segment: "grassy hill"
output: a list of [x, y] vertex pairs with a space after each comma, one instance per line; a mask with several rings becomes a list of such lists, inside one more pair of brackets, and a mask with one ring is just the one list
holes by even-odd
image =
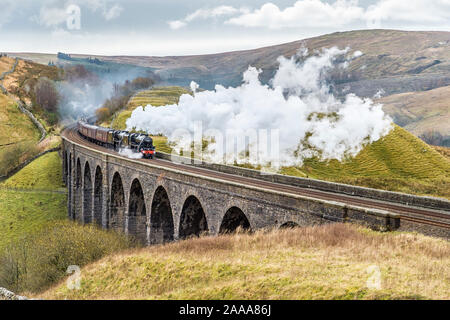
[[341, 163], [335, 160], [327, 162], [321, 162], [316, 159], [306, 160], [303, 168], [285, 168], [281, 171], [286, 174], [308, 177], [381, 189], [442, 197], [450, 199], [450, 160], [430, 146], [402, 128], [396, 127], [385, 137], [364, 148], [355, 158], [349, 159]]
[[62, 186], [61, 176], [61, 160], [57, 152], [53, 152], [45, 155], [32, 162], [7, 180], [0, 184], [0, 233], [2, 236], [0, 239], [0, 252], [3, 247], [12, 241], [17, 240], [38, 230], [49, 221], [61, 220], [66, 217], [67, 198], [65, 193], [51, 192]]
[[62, 163], [61, 159], [57, 152], [50, 152], [40, 157], [6, 180], [2, 185], [3, 187], [15, 189], [26, 189], [49, 190], [59, 190], [65, 186], [63, 186], [61, 169]]
[[62, 184], [61, 160], [57, 152], [51, 152], [35, 160], [0, 185], [0, 287], [5, 287], [16, 292], [37, 292], [46, 288], [54, 282], [65, 276], [67, 267], [74, 264], [81, 266], [98, 259], [107, 254], [130, 247], [132, 243], [123, 235], [100, 230], [94, 226], [82, 226], [74, 222], [67, 221], [67, 197], [65, 190], [61, 190]]
[[[398, 233], [377, 233], [356, 226], [343, 224], [321, 226], [265, 232], [197, 238], [164, 245], [154, 246], [139, 250], [127, 251], [109, 256], [82, 269], [81, 290], [68, 290], [64, 282], [34, 297], [48, 299], [446, 299], [450, 298], [450, 285], [447, 267], [450, 262], [450, 245], [447, 241], [414, 234]], [[367, 283], [377, 271], [380, 275], [380, 288], [368, 287]]]
[[35, 146], [40, 137], [40, 133], [30, 119], [18, 109], [16, 103], [10, 98], [0, 93], [0, 176], [6, 174], [8, 171], [16, 166], [26, 158], [36, 153]]

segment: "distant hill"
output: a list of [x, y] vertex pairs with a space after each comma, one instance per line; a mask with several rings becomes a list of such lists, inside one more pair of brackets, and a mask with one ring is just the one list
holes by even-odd
[[[450, 86], [450, 32], [379, 30], [362, 30], [358, 31], [340, 32], [257, 49], [202, 55], [157, 57], [153, 56], [99, 56], [70, 54], [73, 59], [95, 58], [120, 65], [130, 65], [148, 68], [160, 76], [163, 81], [170, 85], [188, 86], [191, 80], [197, 81], [203, 89], [212, 89], [216, 83], [228, 86], [238, 86], [242, 80], [242, 73], [251, 65], [262, 69], [261, 79], [266, 82], [271, 78], [277, 67], [276, 58], [282, 55], [290, 58], [301, 46], [308, 48], [310, 53], [325, 47], [337, 46], [341, 48], [350, 47], [350, 52], [360, 51], [364, 54], [350, 62], [346, 78], [334, 79], [334, 88], [338, 96], [351, 91], [362, 97], [372, 97], [380, 92], [384, 96], [410, 92], [411, 94], [386, 98], [386, 112], [392, 116], [397, 123], [417, 135], [432, 126], [444, 136], [450, 135], [448, 128], [445, 124], [447, 119], [442, 108], [447, 106], [433, 100], [432, 93], [415, 98], [414, 93]], [[10, 54], [38, 61], [56, 60], [56, 55], [23, 53]], [[409, 102], [399, 109], [399, 104], [405, 96]]]
[[[364, 54], [352, 62], [349, 67], [352, 77], [346, 81], [353, 91], [359, 95], [372, 96], [381, 88], [388, 94], [411, 91], [417, 91], [426, 90], [450, 84], [450, 32], [427, 32], [384, 30], [362, 30], [360, 31], [340, 32], [278, 45], [256, 49], [204, 55], [176, 56], [157, 57], [153, 56], [103, 56], [70, 54], [71, 58], [97, 58], [104, 61], [141, 66], [154, 69], [164, 79], [173, 84], [188, 85], [191, 80], [197, 81], [201, 87], [208, 89], [213, 88], [216, 83], [234, 86], [240, 84], [242, 73], [250, 65], [263, 69], [262, 80], [269, 80], [277, 66], [276, 58], [281, 55], [289, 57], [295, 54], [302, 45], [308, 48], [310, 53], [319, 48], [337, 46], [341, 48], [350, 47], [352, 51], [360, 51]], [[56, 59], [56, 55], [21, 53], [15, 53], [9, 55], [38, 60], [41, 62], [52, 59]]]
[[443, 136], [439, 144], [450, 147], [450, 86], [443, 87], [421, 92], [409, 92], [391, 95], [382, 98], [376, 101], [383, 104], [383, 108], [388, 114], [392, 116], [395, 122], [414, 134], [420, 136], [427, 133], [438, 132]]
[[341, 48], [350, 47], [352, 51], [360, 51], [364, 54], [352, 62], [347, 70], [352, 74], [348, 80], [340, 79], [340, 87], [349, 86], [350, 91], [354, 92], [361, 96], [373, 96], [379, 89], [383, 89], [386, 95], [401, 92], [426, 90], [450, 84], [450, 32], [413, 32], [389, 30], [365, 30], [361, 31], [340, 32], [279, 45], [250, 50], [204, 55], [169, 57], [135, 57], [129, 56], [99, 57], [103, 60], [126, 63], [155, 68], [161, 77], [175, 84], [188, 85], [191, 80], [197, 81], [201, 87], [208, 89], [213, 88], [216, 83], [235, 86], [241, 83], [242, 73], [250, 65], [263, 69], [262, 80], [266, 81], [271, 78], [277, 66], [276, 58], [281, 55], [289, 57], [295, 54], [302, 45], [308, 48], [310, 53], [322, 48], [336, 46]]

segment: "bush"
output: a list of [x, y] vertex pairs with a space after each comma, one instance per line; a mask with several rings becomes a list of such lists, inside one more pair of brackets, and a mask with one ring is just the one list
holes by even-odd
[[5, 287], [16, 292], [37, 292], [47, 288], [67, 275], [67, 270], [70, 265], [76, 265], [81, 267], [106, 255], [131, 247], [133, 243], [126, 236], [115, 232], [102, 230], [92, 225], [82, 226], [70, 221], [59, 221], [50, 223], [35, 234], [9, 245], [0, 256], [0, 287]]
[[445, 139], [440, 132], [433, 130], [428, 130], [420, 135], [419, 138], [423, 140], [425, 142], [430, 145], [441, 146], [445, 144], [443, 143]]
[[0, 152], [0, 175], [4, 175], [27, 159], [28, 159], [34, 156], [38, 153], [37, 147], [34, 142], [30, 141], [23, 141], [10, 146], [6, 146], [7, 149]]
[[131, 84], [134, 89], [137, 90], [146, 89], [153, 85], [155, 81], [150, 78], [142, 77], [138, 77], [133, 80]]
[[51, 112], [56, 112], [60, 96], [56, 87], [53, 81], [49, 80], [48, 78], [42, 77], [38, 81], [35, 87], [35, 91], [36, 103], [45, 110]]
[[110, 113], [109, 109], [105, 107], [102, 107], [96, 110], [96, 116], [98, 121], [101, 122], [105, 121], [110, 115]]

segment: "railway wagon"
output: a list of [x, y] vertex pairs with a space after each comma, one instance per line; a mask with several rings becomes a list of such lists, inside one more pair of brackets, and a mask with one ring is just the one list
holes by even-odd
[[113, 139], [113, 132], [115, 131], [107, 128], [99, 127], [97, 127], [96, 132], [96, 140], [102, 144], [105, 145], [112, 145], [114, 144]]

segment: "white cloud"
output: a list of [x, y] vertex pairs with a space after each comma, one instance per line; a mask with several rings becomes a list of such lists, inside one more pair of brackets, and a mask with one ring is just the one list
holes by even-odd
[[267, 3], [261, 6], [261, 8], [245, 14], [229, 19], [226, 23], [249, 27], [266, 27], [274, 29], [286, 27], [321, 27], [340, 26], [348, 24], [362, 18], [364, 13], [364, 9], [358, 6], [358, 2], [354, 1], [338, 0], [331, 4], [323, 2], [320, 0], [302, 0], [297, 2], [292, 6], [281, 10], [278, 6], [272, 3]]
[[337, 0], [333, 3], [328, 3], [322, 0], [299, 0], [289, 7], [281, 9], [275, 4], [269, 2], [263, 5], [258, 9], [233, 17], [226, 21], [227, 24], [249, 27], [267, 27], [273, 29], [292, 27], [336, 27], [358, 23], [365, 23], [369, 27], [381, 27], [380, 24], [383, 21], [400, 25], [405, 22], [417, 25], [435, 25], [445, 23], [450, 26], [450, 0], [435, 0], [431, 1], [425, 0], [380, 0], [367, 8], [360, 6], [357, 0]]
[[66, 22], [68, 15], [65, 9], [55, 8], [41, 7], [39, 17], [35, 18], [36, 21], [41, 25], [42, 25], [46, 27], [55, 27], [65, 22]]
[[169, 21], [168, 23], [171, 28], [175, 30], [186, 26], [190, 22], [200, 19], [204, 19], [217, 18], [223, 16], [228, 16], [237, 14], [242, 13], [247, 13], [248, 11], [247, 9], [243, 8], [238, 9], [231, 6], [227, 6], [223, 5], [224, 6], [220, 6], [213, 8], [205, 8], [199, 9], [192, 13], [187, 15], [186, 17], [180, 20]]
[[377, 3], [368, 7], [365, 14], [365, 18], [369, 20], [380, 21], [396, 21], [418, 23], [429, 23], [433, 24], [446, 22], [449, 23], [450, 17], [450, 0], [435, 0], [431, 1], [425, 0], [399, 0], [395, 1], [389, 0], [379, 0]]
[[[30, 19], [43, 26], [60, 29], [60, 25], [66, 22], [69, 15], [67, 11], [68, 6], [64, 7], [60, 7], [56, 6], [56, 2], [49, 1], [42, 6], [38, 16], [34, 16]], [[83, 14], [83, 8], [84, 8], [92, 12], [100, 12], [104, 19], [108, 21], [119, 17], [123, 10], [122, 6], [115, 4], [108, 8], [108, 4], [111, 0], [75, 0], [70, 2], [71, 5], [80, 6], [81, 8], [81, 14]]]
[[188, 24], [184, 22], [179, 20], [174, 20], [176, 21], [169, 21], [168, 23], [171, 29], [176, 30], [186, 26]]
[[114, 4], [116, 5], [112, 6], [109, 10], [104, 10], [103, 15], [105, 18], [105, 19], [109, 21], [110, 20], [119, 17], [123, 9], [120, 5]]

